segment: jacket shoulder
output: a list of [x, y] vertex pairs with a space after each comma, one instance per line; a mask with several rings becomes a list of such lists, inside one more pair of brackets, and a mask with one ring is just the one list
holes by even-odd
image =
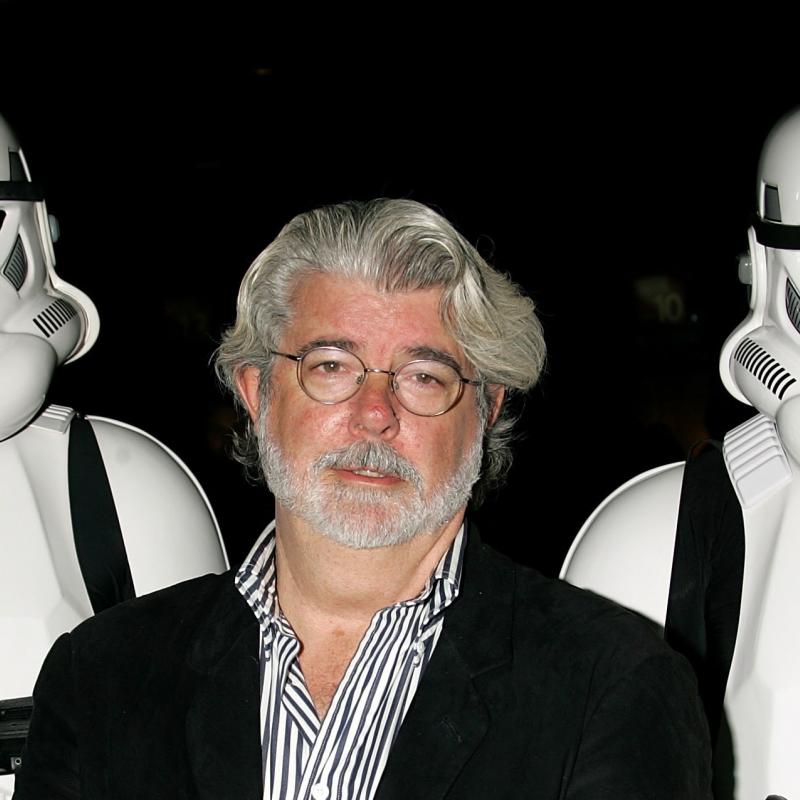
[[555, 578], [545, 577], [536, 570], [516, 563], [482, 544], [483, 557], [513, 577], [513, 636], [516, 650], [531, 648], [536, 650], [539, 658], [543, 655], [543, 648], [553, 650], [560, 658], [571, 658], [594, 663], [605, 654], [632, 664], [655, 656], [672, 660], [681, 658], [664, 642], [660, 627], [644, 617], [608, 599]]
[[234, 584], [234, 573], [230, 570], [219, 575], [211, 574], [191, 579], [119, 604], [84, 621], [71, 632], [72, 652], [89, 655], [93, 661], [103, 654], [117, 654], [124, 657], [125, 653], [172, 652], [186, 651], [192, 640], [214, 617], [227, 616], [244, 621], [250, 618], [255, 619]]

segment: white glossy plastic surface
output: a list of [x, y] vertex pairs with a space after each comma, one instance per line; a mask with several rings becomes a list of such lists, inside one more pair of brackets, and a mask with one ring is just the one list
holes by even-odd
[[559, 577], [573, 584], [610, 598], [642, 614], [663, 627], [665, 620], [683, 469], [683, 461], [654, 469], [637, 476], [612, 493], [595, 511], [580, 530], [565, 560]]
[[120, 520], [131, 570], [138, 596], [207, 572], [219, 572], [227, 567], [227, 559], [216, 521], [204, 492], [188, 469], [175, 454], [147, 433], [120, 422], [98, 417], [89, 417], [100, 447]]
[[0, 391], [0, 442], [23, 428], [37, 414], [45, 400], [47, 391], [56, 365], [56, 353], [44, 339], [28, 334], [0, 334], [0, 377], [14, 382], [14, 391]]
[[761, 413], [726, 434], [724, 449], [727, 469], [741, 506], [746, 509], [756, 506], [776, 490], [791, 481], [791, 471], [787, 457], [778, 435], [775, 423]]

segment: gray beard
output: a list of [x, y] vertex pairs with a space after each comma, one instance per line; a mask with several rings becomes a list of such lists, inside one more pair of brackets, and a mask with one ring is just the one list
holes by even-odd
[[[285, 508], [306, 521], [313, 529], [341, 545], [356, 549], [369, 549], [403, 544], [421, 535], [434, 532], [452, 519], [470, 498], [472, 487], [479, 477], [482, 460], [482, 430], [479, 430], [471, 447], [454, 472], [426, 493], [422, 477], [416, 468], [387, 444], [380, 442], [358, 441], [347, 447], [328, 452], [316, 460], [304, 474], [296, 474], [284, 452], [266, 431], [266, 408], [259, 422], [258, 436], [261, 467], [268, 486], [277, 501]], [[325, 470], [336, 468], [363, 469], [386, 475], [394, 475], [405, 481], [400, 491], [362, 485], [348, 485], [324, 475]]]

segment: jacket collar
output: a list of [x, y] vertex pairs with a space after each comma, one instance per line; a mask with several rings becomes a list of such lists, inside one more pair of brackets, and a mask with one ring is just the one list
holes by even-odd
[[468, 541], [465, 556], [461, 597], [446, 614], [443, 635], [451, 642], [472, 678], [509, 662], [512, 656], [511, 636], [514, 589], [516, 573], [514, 564], [482, 543], [476, 525], [467, 522]]

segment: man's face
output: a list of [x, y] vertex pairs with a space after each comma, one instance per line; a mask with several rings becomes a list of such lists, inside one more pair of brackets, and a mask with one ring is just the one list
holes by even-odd
[[[309, 398], [297, 382], [295, 362], [278, 356], [272, 372], [270, 394], [258, 415], [262, 462], [268, 483], [280, 506], [310, 523], [319, 532], [348, 547], [378, 547], [401, 543], [423, 533], [436, 533], [465, 506], [480, 469], [483, 427], [478, 414], [474, 387], [467, 386], [458, 405], [437, 418], [416, 416], [401, 406], [390, 390], [388, 375], [370, 373], [352, 399], [330, 406]], [[280, 352], [298, 354], [312, 346], [342, 346], [358, 355], [369, 368], [394, 369], [430, 350], [445, 353], [457, 362], [464, 377], [474, 377], [454, 339], [444, 330], [439, 315], [440, 288], [396, 294], [384, 294], [361, 282], [340, 277], [315, 274], [301, 282], [293, 302], [294, 317], [281, 342]]]

